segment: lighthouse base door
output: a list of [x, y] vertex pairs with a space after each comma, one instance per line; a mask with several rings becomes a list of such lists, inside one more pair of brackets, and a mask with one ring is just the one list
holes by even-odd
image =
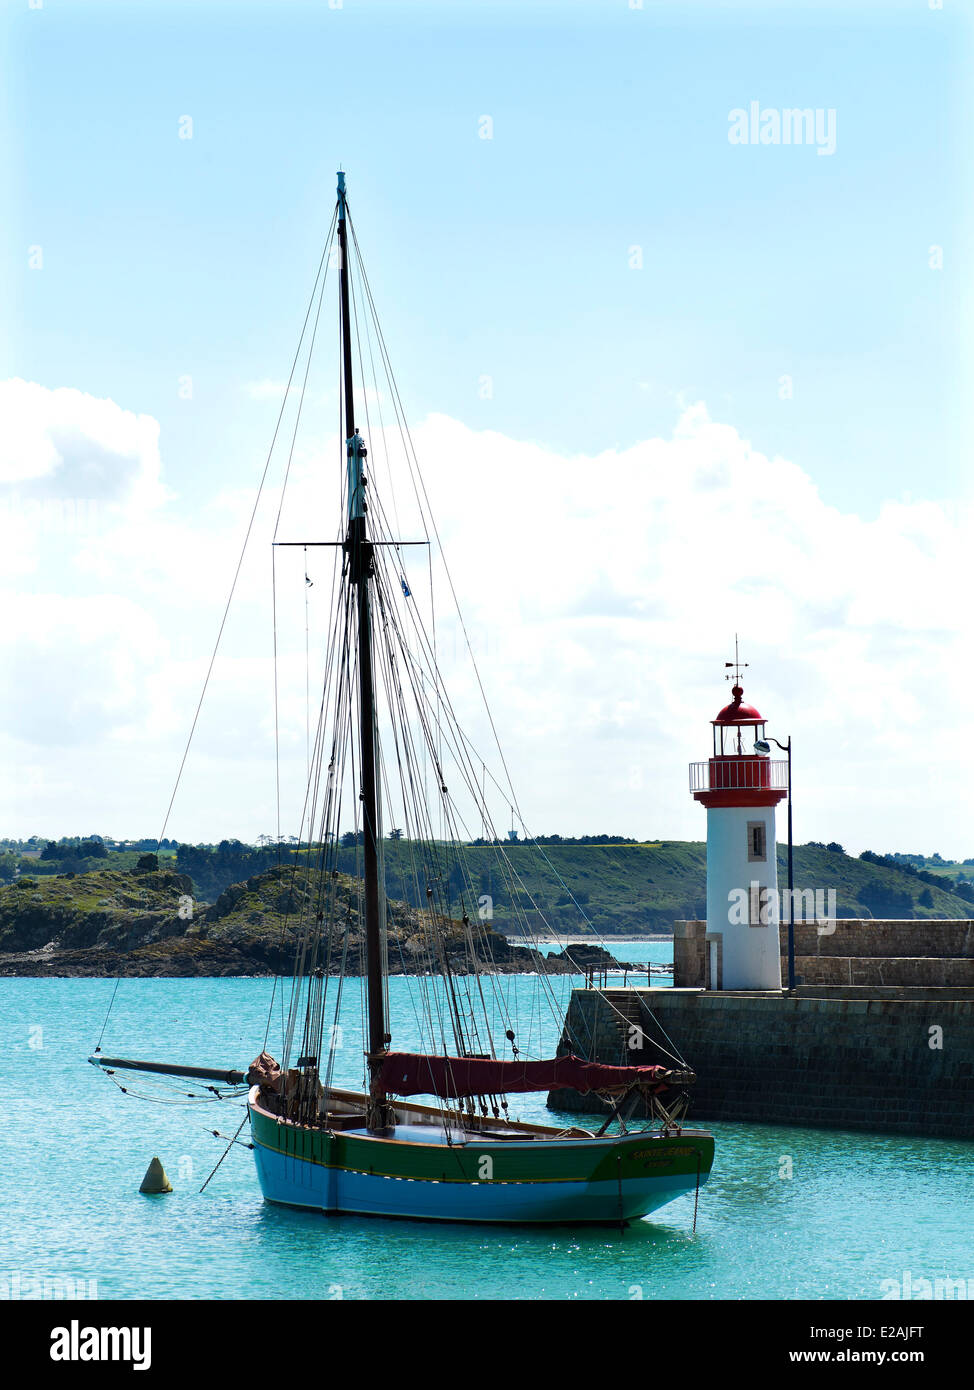
[[705, 935], [706, 951], [706, 976], [705, 985], [706, 989], [716, 991], [722, 988], [723, 942], [721, 933], [709, 933]]

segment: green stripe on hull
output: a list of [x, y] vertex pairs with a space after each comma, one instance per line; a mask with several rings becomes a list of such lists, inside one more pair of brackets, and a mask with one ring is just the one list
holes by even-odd
[[483, 1158], [491, 1158], [489, 1180], [496, 1183], [628, 1181], [648, 1177], [683, 1177], [704, 1182], [713, 1164], [714, 1142], [711, 1135], [699, 1132], [663, 1136], [652, 1132], [584, 1139], [490, 1139], [487, 1135], [462, 1145], [429, 1144], [338, 1132], [334, 1134], [281, 1122], [251, 1107], [251, 1119], [254, 1141], [283, 1156], [342, 1171], [447, 1183], [477, 1183], [485, 1180]]

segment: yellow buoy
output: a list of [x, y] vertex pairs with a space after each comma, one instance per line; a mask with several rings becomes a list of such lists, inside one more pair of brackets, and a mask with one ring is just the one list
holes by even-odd
[[171, 1193], [173, 1189], [162, 1164], [158, 1157], [153, 1157], [149, 1165], [139, 1190], [142, 1194], [160, 1194]]

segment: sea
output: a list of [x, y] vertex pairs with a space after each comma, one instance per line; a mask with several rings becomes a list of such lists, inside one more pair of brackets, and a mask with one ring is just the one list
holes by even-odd
[[[974, 1147], [969, 1143], [830, 1130], [715, 1123], [716, 1157], [711, 1179], [700, 1191], [694, 1230], [694, 1196], [684, 1196], [621, 1232], [613, 1230], [486, 1228], [313, 1214], [272, 1207], [262, 1201], [245, 1124], [238, 1143], [229, 1143], [246, 1116], [242, 1098], [218, 1099], [199, 1084], [118, 1072], [115, 1080], [86, 1062], [101, 1035], [103, 1054], [245, 1069], [267, 1042], [272, 1053], [281, 1033], [282, 988], [267, 978], [135, 979], [110, 980], [44, 978], [0, 980], [7, 1049], [4, 1122], [0, 1134], [0, 1298], [76, 1297], [107, 1299], [655, 1300], [876, 1299], [922, 1296], [974, 1297], [974, 1259], [969, 1220], [974, 1204]], [[506, 976], [497, 985], [512, 1014], [528, 1018], [519, 1042], [533, 1056], [555, 1045], [574, 978], [550, 978], [552, 996], [539, 1005], [537, 977]], [[362, 1082], [361, 983], [348, 980], [343, 1008], [334, 1082], [358, 1088]], [[391, 1028], [398, 1047], [413, 1046], [417, 1027], [413, 981], [394, 976], [389, 982]], [[616, 956], [638, 964], [672, 962], [671, 942], [612, 943]], [[512, 1115], [541, 1122], [590, 1123], [585, 1118], [548, 1111], [542, 1095], [512, 1099]], [[141, 1196], [138, 1186], [152, 1157], [159, 1156], [175, 1189], [169, 1196]]]

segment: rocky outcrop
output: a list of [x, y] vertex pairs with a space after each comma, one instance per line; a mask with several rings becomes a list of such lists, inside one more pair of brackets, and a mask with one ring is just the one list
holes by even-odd
[[[297, 954], [311, 936], [318, 942], [307, 949], [303, 967], [337, 975], [344, 959], [347, 973], [358, 973], [364, 953], [360, 880], [335, 873], [323, 893], [318, 880], [280, 866], [225, 889], [211, 906], [194, 903], [192, 881], [177, 873], [108, 871], [22, 880], [0, 891], [0, 976], [215, 976], [291, 974]], [[399, 901], [387, 904], [389, 974], [432, 972], [447, 963], [456, 974], [483, 969], [500, 973], [580, 973], [597, 952], [597, 969], [615, 962], [598, 947], [573, 946], [546, 959], [532, 947], [516, 945], [484, 922], [462, 923], [428, 914]]]
[[184, 935], [188, 922], [180, 917], [181, 904], [192, 894], [192, 882], [183, 875], [166, 871], [149, 875], [116, 870], [38, 878], [24, 877], [0, 891], [0, 955], [28, 953], [44, 948], [67, 952], [86, 950], [128, 952], [146, 944]]
[[570, 968], [584, 972], [612, 970], [635, 970], [639, 968], [645, 971], [645, 967], [636, 967], [630, 962], [620, 962], [602, 947], [594, 943], [574, 942], [558, 953], [548, 952], [548, 962], [564, 962]]

